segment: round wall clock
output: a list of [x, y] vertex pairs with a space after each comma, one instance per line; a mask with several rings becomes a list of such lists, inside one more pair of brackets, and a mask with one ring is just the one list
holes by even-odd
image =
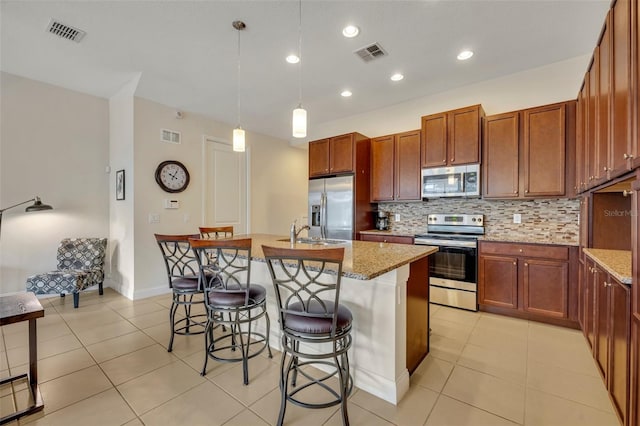
[[161, 162], [158, 166], [155, 173], [155, 179], [159, 186], [165, 191], [171, 193], [176, 193], [184, 191], [188, 186], [190, 179], [189, 173], [186, 167], [181, 162], [173, 160]]

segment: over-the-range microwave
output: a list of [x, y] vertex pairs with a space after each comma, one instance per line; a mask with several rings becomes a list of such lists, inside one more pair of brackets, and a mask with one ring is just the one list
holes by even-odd
[[459, 166], [431, 168], [426, 168], [422, 169], [422, 199], [446, 197], [480, 197], [480, 164], [472, 164]]

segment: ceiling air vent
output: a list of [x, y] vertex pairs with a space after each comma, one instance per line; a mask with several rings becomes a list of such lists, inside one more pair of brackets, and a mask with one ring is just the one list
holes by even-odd
[[166, 129], [161, 129], [161, 141], [164, 142], [175, 144], [180, 144], [181, 142], [181, 136], [180, 132], [178, 132]]
[[369, 62], [373, 60], [388, 55], [378, 43], [374, 43], [364, 47], [354, 52], [356, 54], [365, 62]]
[[58, 36], [65, 39], [77, 42], [80, 42], [86, 34], [86, 32], [76, 28], [67, 25], [53, 19], [51, 19], [47, 28], [48, 32]]

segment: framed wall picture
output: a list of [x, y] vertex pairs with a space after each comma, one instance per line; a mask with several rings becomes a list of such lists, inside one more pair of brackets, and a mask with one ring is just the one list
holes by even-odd
[[116, 200], [124, 200], [125, 198], [125, 170], [118, 170], [116, 173]]

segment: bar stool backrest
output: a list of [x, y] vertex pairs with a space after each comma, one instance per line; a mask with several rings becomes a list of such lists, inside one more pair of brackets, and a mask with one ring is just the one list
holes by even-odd
[[199, 238], [199, 234], [173, 235], [169, 235], [155, 234], [155, 237], [162, 253], [166, 268], [170, 288], [174, 280], [179, 278], [196, 279], [199, 277], [199, 268], [197, 260], [190, 246], [189, 239]]
[[253, 303], [249, 299], [250, 270], [251, 248], [252, 241], [250, 237], [242, 239], [225, 239], [219, 240], [195, 239], [189, 240], [200, 268], [200, 278], [204, 281], [203, 286], [206, 294], [214, 293], [241, 294], [245, 296], [245, 307]]
[[219, 226], [215, 227], [198, 227], [202, 238], [210, 239], [214, 239], [225, 238], [233, 237], [234, 233], [233, 226]]
[[285, 320], [287, 315], [301, 316], [309, 318], [331, 319], [332, 323], [330, 335], [335, 335], [337, 318], [344, 251], [344, 247], [323, 249], [297, 249], [262, 246], [274, 286], [279, 313], [281, 328], [286, 332], [286, 324]]

